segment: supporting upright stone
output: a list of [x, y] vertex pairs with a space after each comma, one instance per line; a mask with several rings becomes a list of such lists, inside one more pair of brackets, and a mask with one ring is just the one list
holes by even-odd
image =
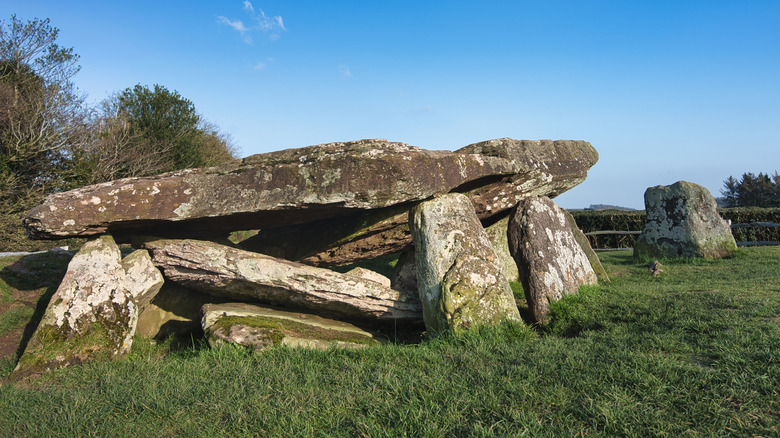
[[508, 281], [519, 281], [519, 273], [515, 262], [509, 250], [507, 235], [507, 229], [509, 221], [509, 215], [484, 228], [489, 240], [498, 258], [501, 269]]
[[532, 196], [520, 202], [511, 217], [508, 229], [509, 247], [517, 264], [526, 297], [534, 322], [543, 324], [549, 311], [550, 302], [558, 300], [568, 294], [576, 293], [582, 284], [596, 284], [597, 278], [589, 261], [580, 246], [576, 241], [562, 210], [550, 198]]
[[587, 237], [578, 226], [575, 219], [571, 213], [564, 209], [561, 209], [573, 234], [573, 236], [578, 243], [588, 259], [597, 277], [598, 281], [606, 283], [610, 282], [609, 276], [600, 261], [600, 260], [590, 244], [590, 242]]
[[659, 186], [648, 188], [644, 195], [647, 216], [645, 226], [634, 247], [634, 255], [636, 259], [671, 257], [700, 257], [721, 258], [733, 254], [737, 249], [736, 243], [731, 233], [729, 223], [718, 216], [716, 201], [707, 189], [694, 183], [680, 181], [669, 186]]
[[162, 275], [152, 264], [146, 251], [136, 252], [123, 263], [120, 251], [111, 236], [102, 236], [86, 243], [70, 262], [65, 276], [56, 292], [52, 297], [39, 325], [29, 342], [15, 370], [17, 376], [23, 376], [90, 361], [99, 358], [109, 358], [129, 352], [138, 319], [139, 303], [148, 302], [163, 284]]
[[510, 287], [500, 268], [494, 251], [468, 197], [461, 194], [447, 194], [419, 204], [410, 211], [410, 226], [415, 248], [415, 261], [417, 270], [418, 286], [424, 321], [429, 332], [434, 335], [449, 330], [460, 332], [475, 326], [495, 324], [508, 320], [521, 321]]

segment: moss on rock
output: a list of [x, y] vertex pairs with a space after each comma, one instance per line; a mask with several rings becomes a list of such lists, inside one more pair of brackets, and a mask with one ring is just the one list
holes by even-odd
[[280, 344], [318, 348], [327, 348], [331, 346], [354, 347], [379, 344], [371, 334], [345, 322], [331, 320], [311, 314], [285, 311], [280, 309], [239, 303], [218, 304], [208, 304], [204, 306], [203, 328], [210, 345], [215, 346], [227, 343], [233, 343], [253, 348], [258, 351], [271, 346]]

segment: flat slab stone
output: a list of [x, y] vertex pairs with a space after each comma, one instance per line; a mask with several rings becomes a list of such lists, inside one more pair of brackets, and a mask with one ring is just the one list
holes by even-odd
[[369, 320], [420, 320], [422, 315], [419, 301], [416, 297], [393, 289], [375, 281], [322, 268], [313, 267], [206, 241], [162, 239], [147, 242], [143, 245], [150, 251], [153, 263], [162, 270], [167, 280], [185, 287], [217, 296], [238, 300], [305, 309], [322, 313]]
[[207, 340], [212, 347], [228, 344], [237, 344], [259, 351], [275, 345], [321, 349], [336, 347], [343, 348], [357, 348], [380, 344], [371, 334], [349, 323], [325, 318], [309, 313], [293, 312], [269, 307], [252, 305], [243, 303], [226, 303], [224, 304], [207, 304], [203, 306], [202, 326]]
[[[531, 195], [554, 197], [570, 189], [585, 180], [588, 171], [598, 160], [598, 153], [589, 143], [581, 141], [521, 140], [503, 138], [476, 143], [457, 150], [452, 154], [510, 162], [513, 170], [509, 173], [486, 175], [477, 179], [463, 182], [446, 190], [429, 192], [431, 196], [451, 192], [461, 192], [468, 196], [479, 219], [485, 220], [504, 213], [516, 205], [519, 200]], [[403, 250], [411, 246], [411, 237], [408, 225], [408, 211], [420, 200], [409, 198], [407, 202], [369, 211], [361, 211], [337, 218], [325, 219], [300, 225], [290, 224], [265, 229], [240, 245], [246, 249], [316, 266], [331, 266], [347, 264]], [[419, 170], [425, 172], [439, 172], [438, 167]]]
[[24, 222], [32, 238], [51, 239], [109, 233], [121, 239], [122, 235], [144, 234], [185, 237], [213, 236], [239, 229], [254, 229], [304, 223], [415, 202], [450, 191], [467, 192], [477, 208], [478, 214], [491, 215], [511, 207], [524, 194], [540, 192], [554, 196], [581, 182], [599, 156], [589, 143], [578, 141], [523, 141], [500, 139], [472, 145], [455, 152], [430, 150], [384, 140], [365, 140], [320, 145], [256, 155], [208, 169], [191, 169], [145, 178], [124, 179], [51, 195], [25, 215]]

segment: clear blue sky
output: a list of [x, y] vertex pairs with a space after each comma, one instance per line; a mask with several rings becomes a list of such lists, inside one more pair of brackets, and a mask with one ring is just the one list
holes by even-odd
[[384, 138], [430, 149], [453, 149], [491, 138], [588, 140], [600, 152], [600, 160], [583, 184], [556, 199], [564, 208], [582, 208], [596, 202], [642, 208], [645, 188], [685, 180], [704, 185], [717, 197], [724, 178], [746, 172], [780, 172], [780, 0], [733, 0], [422, 1], [308, 1], [110, 1], [0, 0], [3, 20], [15, 13], [20, 19], [47, 18], [61, 30], [59, 42], [80, 54], [82, 69], [74, 81], [93, 103], [135, 84], [160, 84], [193, 101], [198, 111], [232, 136], [244, 155], [328, 142], [366, 138]]

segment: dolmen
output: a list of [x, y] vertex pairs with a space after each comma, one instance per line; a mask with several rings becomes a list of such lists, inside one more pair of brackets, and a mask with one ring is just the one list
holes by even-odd
[[[127, 355], [139, 324], [144, 335], [162, 334], [164, 326], [198, 326], [212, 346], [230, 342], [259, 350], [275, 344], [320, 348], [374, 345], [385, 341], [373, 331], [364, 329], [379, 324], [424, 325], [430, 336], [507, 322], [523, 324], [509, 282], [521, 279], [534, 323], [543, 323], [549, 302], [597, 279], [563, 214], [550, 199], [581, 183], [598, 159], [597, 151], [586, 141], [517, 140], [502, 138], [469, 145], [454, 151], [435, 151], [378, 139], [333, 143], [255, 155], [210, 168], [190, 169], [149, 177], [120, 179], [51, 195], [25, 215], [23, 221], [32, 239], [90, 238], [69, 264], [67, 274], [14, 371], [19, 377], [90, 360]], [[402, 253], [392, 279], [362, 268], [340, 273], [331, 268], [394, 253]], [[545, 281], [533, 280], [536, 265], [523, 254], [550, 250], [556, 252], [561, 263], [544, 272]], [[257, 230], [253, 236], [236, 244], [225, 239], [232, 231]], [[551, 235], [553, 240], [525, 244], [511, 239], [532, 235]], [[131, 244], [135, 252], [121, 251], [118, 244]], [[545, 287], [566, 283], [551, 293]], [[540, 207], [550, 218], [538, 219]]]

